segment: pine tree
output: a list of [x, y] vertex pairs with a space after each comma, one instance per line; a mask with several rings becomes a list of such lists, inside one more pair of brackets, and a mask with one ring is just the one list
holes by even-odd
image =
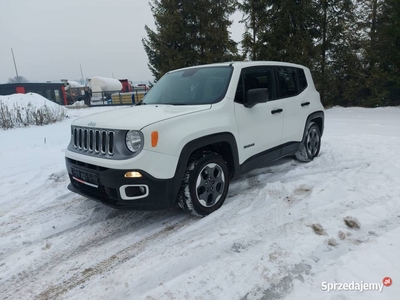
[[380, 24], [381, 20], [385, 18], [383, 11], [387, 1], [379, 0], [359, 0], [358, 17], [358, 25], [362, 33], [360, 36], [360, 41], [363, 48], [362, 56], [364, 77], [365, 83], [360, 95], [361, 96], [360, 105], [373, 107], [382, 105], [386, 103], [389, 95], [387, 84], [388, 79], [381, 62], [385, 58], [382, 58], [382, 50], [381, 45], [386, 43], [390, 36], [382, 37], [378, 34], [378, 30], [381, 26]]
[[400, 1], [396, 0], [386, 0], [382, 5], [382, 12], [377, 20], [377, 29], [376, 27], [377, 42], [376, 47], [379, 53], [380, 67], [385, 77], [386, 83], [385, 87], [387, 91], [387, 96], [383, 104], [392, 105], [400, 105], [400, 51], [397, 50], [400, 49]]
[[357, 80], [360, 68], [357, 53], [360, 49], [357, 38], [357, 30], [355, 24], [354, 5], [352, 0], [320, 0], [315, 3], [320, 8], [318, 29], [320, 33], [317, 43], [319, 49], [320, 57], [315, 66], [315, 78], [317, 82], [317, 87], [320, 92], [322, 101], [328, 105], [346, 105], [348, 92], [350, 94], [358, 93]]
[[260, 50], [260, 58], [270, 60], [284, 61], [302, 64], [308, 66], [313, 65], [316, 54], [316, 49], [314, 44], [314, 40], [319, 34], [315, 27], [318, 20], [318, 13], [312, 0], [269, 0], [269, 5], [266, 12], [265, 25], [263, 29], [264, 33], [260, 41], [263, 45]]
[[233, 60], [237, 58], [237, 45], [230, 37], [228, 29], [232, 22], [228, 18], [235, 10], [236, 4], [236, 0], [195, 0], [191, 1], [173, 0], [154, 0], [150, 5], [155, 21], [156, 28], [155, 32], [146, 25], [147, 38], [141, 39], [149, 59], [149, 67], [156, 81], [169, 70], [195, 65]]
[[308, 66], [312, 70], [317, 87], [325, 104], [346, 106], [353, 105], [371, 106], [400, 104], [400, 50], [400, 15], [400, 0], [394, 0], [244, 0], [239, 9], [243, 12], [244, 16], [242, 21], [245, 25], [245, 31], [243, 35], [242, 44], [243, 51], [247, 58], [254, 60], [271, 60], [295, 62]]
[[241, 41], [243, 53], [245, 57], [253, 61], [258, 60], [260, 50], [263, 45], [260, 41], [260, 38], [265, 32], [267, 17], [268, 0], [245, 0], [238, 5], [239, 10], [243, 13], [243, 18], [240, 22], [245, 24], [245, 32]]

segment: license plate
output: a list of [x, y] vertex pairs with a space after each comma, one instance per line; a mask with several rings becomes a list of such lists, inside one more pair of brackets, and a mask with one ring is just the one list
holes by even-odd
[[71, 166], [72, 178], [75, 180], [86, 185], [98, 188], [98, 178], [96, 174], [85, 171], [72, 167]]

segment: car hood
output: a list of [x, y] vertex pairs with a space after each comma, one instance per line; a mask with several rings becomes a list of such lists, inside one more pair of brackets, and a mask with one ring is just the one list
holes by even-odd
[[149, 125], [165, 120], [210, 109], [212, 105], [208, 104], [206, 105], [192, 105], [188, 106], [168, 105], [144, 105], [134, 106], [127, 108], [117, 109], [91, 115], [80, 118], [73, 122], [73, 126], [91, 127], [96, 128], [111, 129], [134, 130], [139, 130]]

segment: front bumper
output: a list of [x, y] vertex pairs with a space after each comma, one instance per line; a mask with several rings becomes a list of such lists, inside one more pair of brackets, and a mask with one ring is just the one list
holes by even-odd
[[[83, 196], [97, 201], [114, 208], [138, 210], [152, 210], [169, 208], [175, 205], [178, 192], [176, 181], [173, 178], [169, 179], [157, 179], [142, 170], [127, 170], [111, 169], [97, 166], [66, 158], [66, 166], [71, 182], [68, 186], [68, 189]], [[136, 186], [146, 186], [147, 193], [137, 199], [127, 200], [123, 199], [127, 195], [121, 195], [121, 187], [126, 186]], [[85, 183], [84, 181], [74, 179], [76, 170], [86, 172], [95, 178], [95, 184]], [[124, 176], [127, 171], [136, 171], [142, 174], [142, 178], [125, 178]]]

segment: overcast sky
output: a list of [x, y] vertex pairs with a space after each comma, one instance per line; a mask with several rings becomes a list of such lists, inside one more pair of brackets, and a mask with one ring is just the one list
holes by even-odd
[[[64, 79], [72, 80], [81, 78], [80, 65], [81, 63], [85, 79], [95, 76], [114, 77], [119, 79], [126, 78], [135, 82], [139, 81], [146, 82], [153, 79], [147, 66], [148, 60], [140, 39], [146, 37], [144, 25], [154, 29], [154, 22], [148, 1], [142, 0], [0, 0], [0, 83], [6, 83], [10, 77], [15, 77], [15, 70], [10, 49], [13, 48], [17, 65], [18, 73], [33, 82], [40, 82]], [[235, 22], [231, 29], [233, 39], [238, 42], [243, 31], [243, 25], [237, 22], [241, 17], [241, 13], [236, 13], [232, 18]]]

